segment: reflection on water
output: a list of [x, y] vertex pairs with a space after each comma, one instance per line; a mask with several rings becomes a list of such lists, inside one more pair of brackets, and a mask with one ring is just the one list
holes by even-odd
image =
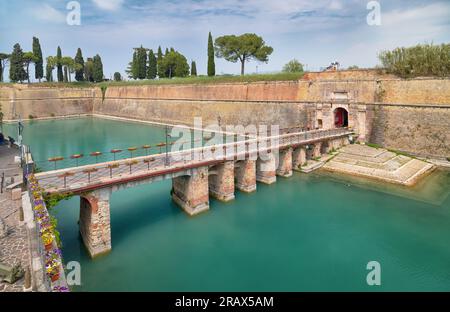
[[[448, 242], [450, 235], [450, 176], [448, 171], [436, 171], [413, 188], [409, 188], [357, 178], [322, 172], [307, 174], [296, 173], [290, 178], [278, 178], [276, 183], [269, 186], [258, 183], [257, 192], [246, 194], [236, 191], [236, 199], [228, 204], [211, 199], [210, 211], [192, 219], [173, 203], [170, 197], [171, 180], [113, 192], [111, 201], [112, 252], [95, 260], [89, 259], [81, 241], [77, 222], [79, 218], [79, 197], [61, 202], [54, 212], [58, 219], [58, 228], [62, 234], [64, 261], [80, 261], [82, 273], [82, 286], [74, 287], [75, 291], [329, 291], [450, 291], [450, 250]], [[45, 159], [50, 155], [90, 151], [99, 146], [106, 150], [120, 146], [131, 146], [161, 140], [164, 133], [160, 127], [87, 118], [74, 120], [29, 123], [24, 141], [31, 145], [37, 159]], [[367, 263], [374, 260], [380, 262], [382, 271], [382, 286], [372, 288], [366, 284]]]

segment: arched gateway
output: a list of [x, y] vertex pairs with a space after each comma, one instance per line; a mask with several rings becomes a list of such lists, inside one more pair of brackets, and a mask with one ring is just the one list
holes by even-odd
[[336, 128], [348, 127], [348, 111], [345, 109], [341, 107], [334, 109], [334, 124]]

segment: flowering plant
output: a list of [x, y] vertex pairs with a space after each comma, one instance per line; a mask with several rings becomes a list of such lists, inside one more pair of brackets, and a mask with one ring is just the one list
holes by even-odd
[[59, 279], [60, 270], [61, 264], [61, 260], [60, 255], [61, 253], [59, 249], [52, 249], [54, 250], [47, 251], [45, 254], [45, 261], [46, 273], [47, 275], [53, 282]]
[[[43, 198], [43, 189], [40, 188], [37, 180], [34, 175], [31, 174], [27, 176], [34, 205], [33, 209], [36, 223], [39, 227], [39, 231], [42, 243], [45, 247], [45, 253], [44, 257], [46, 274], [51, 280], [53, 282], [57, 281], [60, 277], [61, 263], [62, 256], [59, 248], [52, 249], [53, 243], [59, 237], [55, 236], [58, 232], [55, 230], [56, 224], [48, 212], [46, 205], [46, 203]], [[54, 288], [55, 291], [68, 291], [67, 287], [60, 286], [59, 288]]]
[[46, 262], [51, 261], [55, 259], [60, 259], [62, 255], [61, 252], [62, 251], [58, 248], [55, 248], [45, 252], [45, 256]]
[[54, 292], [69, 292], [69, 288], [65, 286], [54, 286], [53, 289]]
[[45, 246], [52, 244], [52, 243], [54, 239], [53, 234], [49, 231], [47, 231], [43, 233], [41, 237], [43, 242]]

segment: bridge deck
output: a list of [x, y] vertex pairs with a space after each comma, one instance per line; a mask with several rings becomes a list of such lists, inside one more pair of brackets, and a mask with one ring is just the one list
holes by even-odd
[[305, 145], [320, 141], [347, 136], [354, 132], [346, 128], [326, 130], [317, 130], [293, 133], [270, 137], [264, 137], [226, 144], [209, 146], [154, 155], [145, 156], [100, 163], [96, 164], [37, 173], [36, 177], [40, 185], [46, 192], [55, 193], [65, 193], [70, 192], [79, 193], [104, 187], [180, 172], [193, 168], [219, 163], [228, 160], [256, 159], [257, 155], [273, 150], [281, 149], [291, 146]]

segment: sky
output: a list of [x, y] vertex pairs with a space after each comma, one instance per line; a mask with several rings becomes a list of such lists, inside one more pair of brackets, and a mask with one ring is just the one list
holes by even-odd
[[[206, 74], [207, 62], [207, 37], [210, 30], [214, 38], [230, 34], [257, 33], [274, 49], [268, 63], [252, 61], [246, 64], [246, 73], [278, 72], [290, 60], [295, 58], [305, 65], [307, 70], [319, 70], [338, 60], [343, 67], [354, 65], [361, 67], [372, 67], [378, 64], [377, 54], [382, 50], [422, 43], [450, 43], [450, 0], [381, 0], [377, 1], [359, 0], [79, 0], [81, 25], [68, 25], [66, 16], [73, 11], [69, 0], [0, 0], [0, 52], [11, 52], [14, 44], [19, 43], [25, 51], [32, 51], [32, 36], [39, 37], [44, 56], [55, 55], [59, 44], [64, 55], [74, 57], [79, 46], [82, 50], [84, 58], [93, 56], [98, 53], [102, 58], [105, 77], [110, 79], [115, 71], [125, 74], [125, 70], [132, 56], [133, 47], [142, 46], [156, 50], [160, 44], [163, 49], [173, 47], [187, 57], [188, 61], [196, 60], [198, 74]], [[216, 74], [240, 74], [240, 64], [216, 59]], [[376, 12], [370, 2], [378, 2], [380, 9], [380, 25], [368, 25], [367, 16]]]

